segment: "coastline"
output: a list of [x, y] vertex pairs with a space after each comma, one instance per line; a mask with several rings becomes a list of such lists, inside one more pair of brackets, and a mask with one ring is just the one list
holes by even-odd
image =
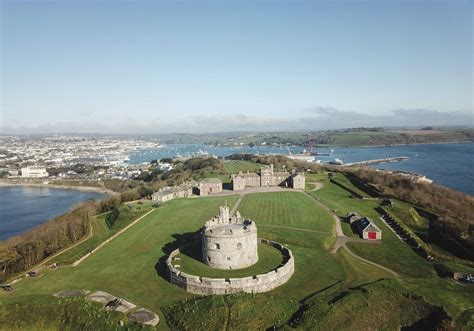
[[[459, 144], [467, 144], [474, 143], [474, 141], [453, 141], [451, 142], [436, 142], [416, 143], [409, 143], [401, 144], [403, 143], [397, 144], [390, 144], [382, 145], [384, 144], [378, 145], [370, 145], [350, 146], [327, 146], [328, 148], [330, 147], [345, 148], [362, 148], [383, 147], [389, 147], [406, 146], [427, 145], [438, 145]], [[325, 146], [319, 146], [322, 147], [327, 147]]]
[[17, 186], [28, 187], [45, 188], [60, 189], [75, 190], [87, 192], [95, 192], [102, 193], [109, 196], [118, 194], [113, 191], [106, 188], [90, 186], [84, 186], [64, 185], [52, 184], [38, 183], [26, 182], [14, 180], [8, 180], [2, 179], [0, 182], [0, 187], [12, 187]]
[[[315, 147], [320, 148], [361, 148], [384, 147], [408, 146], [425, 145], [436, 145], [459, 144], [467, 144], [474, 143], [474, 140], [463, 140], [461, 141], [455, 141], [433, 142], [428, 142], [406, 143], [388, 144], [366, 145], [354, 145], [350, 146], [346, 145], [331, 145], [319, 144]], [[276, 147], [304, 147], [306, 146], [293, 145], [289, 146], [285, 145], [277, 145]], [[220, 147], [236, 147], [234, 146], [217, 146]], [[206, 145], [213, 146], [213, 144], [203, 144]], [[248, 144], [244, 146], [249, 147]], [[263, 147], [261, 146], [254, 146], [257, 147]]]

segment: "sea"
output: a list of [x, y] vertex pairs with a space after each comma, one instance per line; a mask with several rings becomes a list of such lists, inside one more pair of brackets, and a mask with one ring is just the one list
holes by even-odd
[[[431, 144], [373, 147], [344, 147], [318, 148], [317, 153], [331, 153], [327, 156], [315, 156], [322, 162], [333, 161], [337, 158], [346, 163], [401, 156], [407, 156], [409, 160], [393, 163], [373, 165], [377, 168], [413, 172], [425, 176], [439, 184], [474, 196], [474, 143], [454, 143], [452, 144]], [[167, 157], [207, 155], [222, 157], [237, 153], [262, 154], [298, 154], [305, 148], [300, 146], [283, 147], [269, 146], [250, 147], [246, 146], [213, 146], [201, 144], [170, 144], [163, 147], [138, 151], [130, 155], [130, 163], [137, 164]]]
[[56, 216], [63, 214], [69, 210], [77, 203], [91, 199], [101, 199], [105, 197], [105, 194], [96, 192], [90, 192], [68, 189], [47, 188], [35, 187], [12, 186], [10, 187], [0, 187], [0, 240], [4, 240], [22, 233], [34, 227], [43, 223]]

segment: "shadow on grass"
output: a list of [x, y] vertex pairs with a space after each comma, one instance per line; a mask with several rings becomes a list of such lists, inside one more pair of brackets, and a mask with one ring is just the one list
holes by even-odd
[[351, 229], [352, 233], [358, 236], [359, 236], [359, 234], [354, 224], [356, 223], [350, 224], [349, 218], [347, 217], [340, 217], [341, 222], [349, 224]]
[[[199, 240], [199, 232], [186, 232], [188, 233], [176, 234], [171, 235], [175, 240], [172, 242], [166, 244], [162, 247], [162, 251], [164, 255], [160, 257], [158, 261], [155, 265], [155, 269], [159, 276], [160, 276], [166, 280], [169, 280], [169, 277], [167, 273], [166, 264], [166, 260], [171, 252], [186, 244]], [[203, 254], [200, 251], [199, 254]], [[191, 257], [195, 258], [194, 256]]]
[[298, 302], [300, 305], [299, 309], [294, 313], [286, 323], [286, 325], [287, 325], [293, 328], [297, 328], [300, 324], [302, 321], [303, 317], [306, 312], [312, 305], [312, 304], [306, 302], [309, 300], [313, 298], [317, 295], [329, 289], [334, 287], [342, 282], [342, 280], [340, 280], [320, 290], [314, 292], [308, 295], [303, 298]]

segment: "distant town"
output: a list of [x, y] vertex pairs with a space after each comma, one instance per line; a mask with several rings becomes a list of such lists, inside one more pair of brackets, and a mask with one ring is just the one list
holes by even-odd
[[[0, 137], [0, 176], [4, 178], [42, 178], [47, 177], [88, 179], [109, 178], [129, 179], [141, 173], [142, 167], [129, 165], [125, 167], [130, 152], [150, 148], [159, 148], [161, 143], [131, 138], [105, 138], [74, 136], [55, 135], [41, 138], [22, 138], [14, 136]], [[167, 165], [163, 165], [163, 169], [169, 169]]]

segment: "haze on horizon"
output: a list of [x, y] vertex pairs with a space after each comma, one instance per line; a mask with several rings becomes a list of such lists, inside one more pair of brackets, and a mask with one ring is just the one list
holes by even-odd
[[142, 133], [315, 130], [367, 126], [406, 126], [473, 125], [472, 1], [327, 1], [196, 2], [31, 1], [3, 0], [1, 4], [1, 91], [0, 133], [20, 134], [73, 132], [82, 133]]

